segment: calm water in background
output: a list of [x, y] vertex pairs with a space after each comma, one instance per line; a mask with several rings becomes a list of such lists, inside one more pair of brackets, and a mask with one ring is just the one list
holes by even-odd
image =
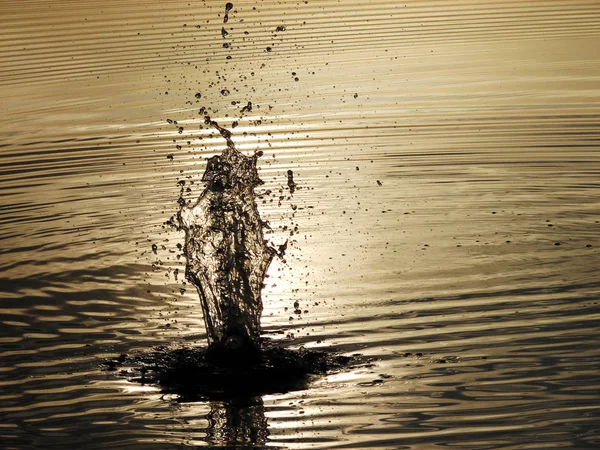
[[[259, 448], [361, 448], [590, 449], [600, 447], [600, 252], [600, 4], [596, 1], [437, 1], [385, 2], [381, 1], [235, 2], [222, 38], [225, 2], [7, 1], [0, 3], [0, 102], [4, 116], [0, 124], [0, 296], [0, 441], [5, 449], [124, 448], [157, 449], [227, 445], [245, 439]], [[201, 128], [200, 106], [227, 128], [249, 100], [255, 106], [233, 131], [239, 150], [262, 149], [263, 217], [271, 223], [273, 244], [282, 243], [294, 228], [286, 264], [274, 262], [264, 293], [264, 333], [289, 345], [325, 348], [373, 357], [375, 365], [316, 380], [308, 390], [231, 402], [183, 402], [99, 367], [103, 358], [146, 351], [157, 345], [204, 345], [205, 336], [197, 293], [183, 283], [182, 234], [163, 225], [176, 211], [180, 179], [197, 195], [205, 158], [223, 150], [224, 139]], [[293, 169], [299, 189], [288, 199], [286, 170]], [[303, 314], [293, 314], [296, 301]]]

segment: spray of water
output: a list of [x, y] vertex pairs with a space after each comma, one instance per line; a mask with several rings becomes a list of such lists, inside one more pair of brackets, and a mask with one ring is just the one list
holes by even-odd
[[[262, 395], [306, 388], [312, 376], [340, 370], [359, 363], [359, 359], [321, 350], [284, 348], [282, 344], [259, 337], [262, 309], [261, 291], [270, 263], [275, 255], [283, 256], [287, 242], [274, 249], [264, 239], [262, 222], [256, 204], [254, 188], [262, 183], [258, 175], [257, 162], [262, 152], [247, 157], [236, 149], [230, 132], [205, 115], [205, 124], [217, 129], [228, 144], [222, 153], [209, 159], [203, 176], [204, 190], [195, 202], [184, 201], [182, 190], [179, 201], [178, 225], [185, 233], [186, 278], [197, 287], [210, 346], [173, 349], [161, 346], [152, 351], [134, 355], [123, 354], [105, 362], [106, 369], [113, 371], [120, 367], [130, 367], [120, 373], [133, 373], [135, 382], [158, 384], [164, 392], [177, 393], [183, 401], [213, 400], [207, 435], [208, 443], [232, 442], [238, 445], [266, 443], [267, 427], [261, 400], [238, 403], [239, 399], [254, 399]], [[297, 189], [293, 171], [287, 171], [287, 185], [291, 195]], [[234, 4], [226, 3], [223, 22], [227, 25]], [[253, 104], [249, 102], [241, 110], [241, 115], [253, 111]], [[229, 32], [222, 27], [222, 38], [229, 39]], [[231, 92], [224, 87], [220, 95], [227, 96]], [[278, 26], [276, 32], [285, 31], [285, 26]], [[152, 252], [157, 253], [158, 247], [154, 244]], [[203, 106], [199, 114], [207, 112]], [[198, 92], [194, 98], [202, 98]], [[179, 134], [184, 129], [178, 126]]]
[[262, 183], [257, 173], [257, 160], [261, 153], [256, 153], [250, 157], [244, 155], [235, 148], [230, 132], [207, 117], [206, 122], [216, 128], [227, 141], [227, 148], [220, 154], [209, 159], [202, 180], [206, 187], [193, 205], [183, 202], [178, 215], [180, 228], [185, 231], [184, 252], [187, 260], [186, 278], [195, 285], [199, 293], [208, 337], [209, 347], [222, 350], [238, 350], [259, 347], [260, 321], [262, 310], [261, 292], [266, 272], [276, 251], [265, 242], [263, 234], [263, 224], [258, 211], [254, 195], [254, 188]]

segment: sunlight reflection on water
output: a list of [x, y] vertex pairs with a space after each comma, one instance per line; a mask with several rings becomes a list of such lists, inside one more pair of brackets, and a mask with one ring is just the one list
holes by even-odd
[[[438, 447], [514, 449], [527, 447], [589, 449], [600, 447], [598, 409], [600, 265], [599, 55], [600, 11], [597, 1], [482, 2], [462, 3], [323, 1], [297, 4], [237, 1], [229, 13], [226, 39], [221, 36], [226, 2], [146, 4], [110, 0], [90, 9], [82, 2], [45, 2], [36, 15], [16, 1], [1, 4], [0, 23], [4, 31], [0, 91], [5, 113], [0, 129], [2, 215], [0, 219], [0, 358], [0, 438], [7, 449], [176, 448], [246, 442], [258, 448], [429, 448]], [[263, 334], [281, 344], [364, 354], [374, 365], [315, 379], [308, 389], [229, 402], [185, 402], [154, 387], [127, 381], [129, 375], [100, 370], [102, 360], [151, 351], [157, 345], [203, 345], [206, 339], [197, 293], [183, 279], [182, 236], [164, 224], [177, 211], [178, 181], [186, 179], [191, 199], [199, 194], [206, 158], [222, 151], [222, 137], [200, 127], [202, 106], [213, 108], [209, 115], [233, 130], [233, 141], [245, 153], [263, 150], [259, 209], [273, 230], [265, 236], [276, 243], [291, 238], [285, 263], [273, 262], [264, 291]], [[291, 168], [297, 188], [290, 198], [286, 174]], [[254, 109], [239, 121], [239, 111], [250, 100]]]

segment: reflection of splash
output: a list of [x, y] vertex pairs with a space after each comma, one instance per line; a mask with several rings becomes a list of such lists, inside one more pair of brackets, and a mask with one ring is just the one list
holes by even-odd
[[264, 277], [275, 252], [264, 240], [261, 221], [254, 196], [254, 187], [262, 183], [258, 175], [256, 165], [258, 154], [247, 157], [235, 149], [230, 132], [207, 117], [206, 122], [218, 129], [229, 145], [222, 153], [209, 159], [202, 181], [207, 185], [194, 206], [183, 203], [178, 215], [180, 226], [185, 232], [186, 277], [197, 287], [200, 297], [210, 346], [227, 349], [238, 349], [248, 347], [257, 347], [260, 334], [260, 319], [262, 311], [261, 291]]
[[266, 444], [268, 435], [268, 426], [264, 411], [264, 405], [261, 397], [246, 399], [238, 399], [225, 402], [210, 402], [211, 409], [207, 417], [209, 424], [207, 431], [206, 440], [210, 445], [225, 445], [237, 448], [255, 448]]

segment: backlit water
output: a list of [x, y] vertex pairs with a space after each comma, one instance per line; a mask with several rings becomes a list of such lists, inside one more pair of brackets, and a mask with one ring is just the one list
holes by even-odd
[[[594, 449], [600, 447], [600, 58], [600, 4], [596, 1], [288, 1], [235, 2], [224, 24], [225, 2], [7, 1], [0, 2], [0, 137], [0, 447], [8, 449], [172, 449], [185, 447], [408, 449]], [[317, 378], [307, 389], [225, 401], [189, 401], [128, 379], [128, 367], [105, 371], [105, 359], [151, 351], [154, 347], [206, 346], [206, 335], [197, 291], [184, 279], [183, 234], [171, 227], [181, 187], [190, 200], [201, 194], [205, 160], [225, 149], [224, 138], [202, 122], [205, 113], [231, 131], [237, 149], [248, 154], [264, 151], [258, 163], [264, 184], [255, 190], [261, 215], [271, 225], [264, 235], [276, 247], [289, 240], [285, 258], [273, 260], [263, 293], [262, 334], [284, 345], [363, 354], [372, 364]], [[293, 170], [293, 190], [288, 184], [288, 170]]]

